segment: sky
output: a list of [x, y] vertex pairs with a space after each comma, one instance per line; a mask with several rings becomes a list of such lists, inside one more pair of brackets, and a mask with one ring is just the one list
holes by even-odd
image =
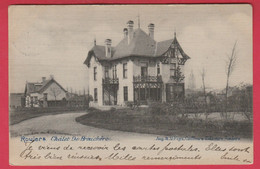
[[237, 42], [236, 48], [237, 60], [235, 67], [230, 79], [231, 86], [241, 83], [248, 83], [252, 84], [253, 79], [252, 62], [252, 9], [250, 5], [244, 4], [236, 5], [73, 5], [16, 5], [9, 7], [9, 92], [24, 92], [25, 85], [26, 81], [31, 82], [40, 82], [42, 77], [48, 77], [51, 75], [66, 89], [77, 91], [87, 90], [88, 82], [87, 67], [83, 63], [87, 56], [89, 50], [93, 47], [95, 38], [98, 45], [104, 45], [105, 39], [112, 39], [112, 46], [116, 46], [123, 37], [123, 30], [126, 26], [127, 21], [134, 20], [134, 28], [137, 28], [139, 14], [141, 29], [148, 33], [148, 23], [155, 23], [155, 40], [160, 41], [170, 39], [174, 37], [174, 31], [176, 31], [177, 38], [184, 51], [192, 58], [185, 63], [185, 82], [189, 84], [189, 76], [192, 71], [195, 77], [196, 87], [199, 88], [202, 86], [200, 73], [204, 67], [206, 72], [205, 83], [208, 88], [217, 89], [225, 88], [226, 78], [226, 63], [227, 57], [231, 54], [233, 46]]

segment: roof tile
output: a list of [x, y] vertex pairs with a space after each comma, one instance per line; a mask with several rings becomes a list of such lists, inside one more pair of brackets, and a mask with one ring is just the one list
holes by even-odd
[[129, 45], [128, 42], [128, 38], [127, 36], [122, 39], [118, 44], [116, 47], [112, 47], [112, 57], [109, 58], [105, 56], [105, 46], [97, 45], [94, 46], [89, 52], [84, 64], [89, 65], [90, 60], [93, 55], [99, 60], [101, 61], [110, 60], [114, 60], [131, 56], [155, 57], [161, 56], [168, 50], [172, 43], [177, 46], [177, 47], [180, 51], [183, 57], [188, 58], [190, 57], [186, 54], [185, 54], [178, 42], [176, 38], [171, 39], [158, 42], [157, 42], [141, 29], [139, 28], [134, 30], [133, 37]]

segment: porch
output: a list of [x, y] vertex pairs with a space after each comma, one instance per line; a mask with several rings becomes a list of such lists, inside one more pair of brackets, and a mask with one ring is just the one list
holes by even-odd
[[133, 79], [133, 83], [134, 101], [136, 103], [143, 104], [147, 104], [148, 99], [149, 100], [153, 101], [157, 101], [161, 102], [162, 100], [162, 87], [163, 89], [162, 77], [160, 76], [134, 76]]
[[118, 78], [105, 78], [103, 79], [102, 80], [102, 87], [103, 105], [117, 105], [117, 96], [119, 84], [119, 82]]

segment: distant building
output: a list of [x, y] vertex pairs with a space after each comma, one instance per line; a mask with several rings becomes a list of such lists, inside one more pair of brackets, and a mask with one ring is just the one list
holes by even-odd
[[42, 82], [26, 82], [24, 96], [25, 94], [25, 106], [28, 107], [47, 107], [62, 106], [66, 106], [66, 95], [67, 91], [52, 77], [51, 78], [47, 80], [46, 77], [42, 77]]
[[196, 88], [196, 82], [195, 77], [193, 73], [193, 71], [191, 71], [188, 81], [188, 87], [187, 88], [191, 90], [195, 90]]
[[24, 107], [25, 105], [25, 100], [24, 93], [10, 93], [9, 102], [9, 106], [12, 108]]
[[144, 104], [149, 100], [164, 102], [165, 101], [169, 102], [177, 100], [181, 98], [184, 99], [184, 80], [179, 78], [180, 72], [184, 72], [184, 63], [190, 58], [183, 50], [177, 40], [176, 32], [174, 38], [158, 42], [154, 38], [154, 32], [155, 25], [151, 23], [148, 26], [148, 33], [144, 32], [141, 28], [134, 29], [134, 21], [127, 21], [127, 28], [123, 28], [123, 38], [116, 47], [112, 47], [112, 39], [107, 39], [104, 46], [102, 45], [97, 45], [95, 40], [93, 48], [88, 53], [88, 55], [84, 63], [88, 66], [89, 80], [89, 91], [93, 98], [92, 106], [111, 105], [124, 105], [129, 101]]

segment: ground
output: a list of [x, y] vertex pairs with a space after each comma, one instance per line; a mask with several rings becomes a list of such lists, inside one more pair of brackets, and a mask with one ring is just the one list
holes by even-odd
[[132, 109], [128, 108], [122, 109], [118, 109], [112, 108], [109, 110], [88, 109], [88, 114], [81, 116], [76, 118], [76, 121], [84, 125], [107, 129], [112, 130], [117, 130], [138, 133], [142, 133], [168, 136], [187, 137], [197, 136], [198, 137], [206, 137], [211, 136], [226, 137], [231, 136], [248, 139], [252, 138], [252, 121], [247, 120], [241, 113], [237, 112], [228, 112], [224, 117], [220, 117], [222, 113], [217, 112], [209, 114], [208, 118], [206, 120], [204, 113], [197, 113], [197, 117], [193, 116], [196, 114], [182, 114], [182, 111], [178, 109], [171, 109], [169, 107], [162, 105], [162, 106], [143, 108]]
[[132, 133], [119, 131], [117, 131], [104, 129], [92, 127], [80, 124], [75, 121], [75, 118], [83, 115], [87, 113], [68, 113], [64, 114], [50, 115], [38, 117], [23, 121], [17, 124], [12, 125], [10, 126], [10, 130], [11, 136], [20, 136], [24, 135], [43, 134], [53, 134], [76, 135], [87, 136], [89, 137], [102, 136], [110, 138], [114, 140], [131, 139], [136, 139], [134, 138], [143, 139], [155, 139], [156, 135]]
[[41, 117], [31, 117], [28, 119], [20, 122], [16, 124], [10, 125], [10, 133], [12, 137], [27, 135], [43, 134], [72, 135], [78, 135], [91, 137], [100, 136], [108, 137], [112, 139], [139, 138], [147, 139], [147, 137], [155, 138], [155, 137], [160, 135], [186, 137], [197, 136], [201, 137], [212, 136], [234, 136], [244, 138], [252, 138], [252, 124], [245, 121], [247, 119], [240, 113], [230, 113], [234, 116], [232, 122], [222, 122], [220, 118], [220, 113], [211, 113], [208, 117], [208, 121], [205, 121], [205, 115], [201, 114], [194, 118], [194, 114], [188, 114], [188, 119], [177, 118], [171, 119], [173, 116], [163, 115], [155, 115], [148, 113], [143, 114], [130, 109], [106, 110], [95, 112], [95, 109], [89, 109], [88, 112], [68, 112], [61, 114], [40, 113]]

